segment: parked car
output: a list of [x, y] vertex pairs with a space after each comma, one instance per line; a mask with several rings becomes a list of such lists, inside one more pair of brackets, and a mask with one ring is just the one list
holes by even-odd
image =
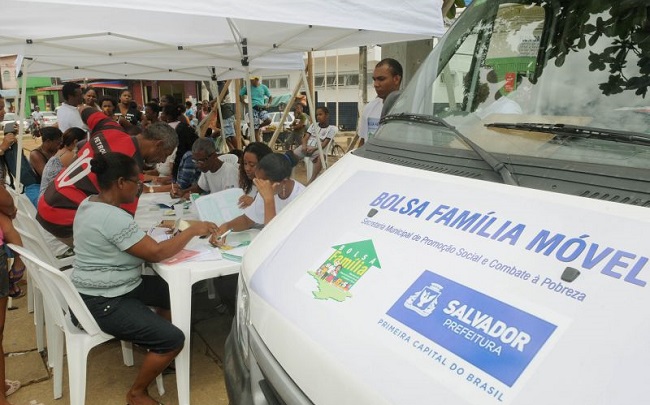
[[[0, 130], [3, 130], [6, 124], [12, 122], [18, 122], [18, 115], [15, 113], [5, 113], [5, 115], [4, 120], [1, 122], [0, 126], [1, 124]], [[23, 121], [24, 125], [24, 132], [29, 133], [31, 129], [32, 125], [32, 120], [31, 118], [27, 118]]]
[[650, 129], [647, 112], [650, 83], [650, 28], [647, 1], [558, 0], [474, 0], [440, 40], [401, 92], [391, 94], [383, 104], [387, 112], [373, 136], [360, 148], [343, 156], [265, 226], [244, 255], [239, 276], [236, 316], [226, 344], [224, 367], [230, 404], [387, 404], [506, 405], [641, 404], [650, 392], [646, 373], [650, 358], [650, 254], [647, 234], [650, 229]]
[[[271, 123], [267, 126], [262, 127], [263, 133], [273, 133], [280, 123], [280, 120], [282, 116], [282, 112], [270, 112], [269, 115], [271, 119]], [[288, 130], [291, 124], [294, 120], [294, 112], [289, 112], [286, 118], [281, 132], [284, 132]]]
[[56, 124], [57, 124], [57, 116], [54, 112], [48, 111], [44, 112], [41, 112], [41, 113], [43, 117], [43, 123], [42, 125], [46, 127], [48, 126], [52, 126]]

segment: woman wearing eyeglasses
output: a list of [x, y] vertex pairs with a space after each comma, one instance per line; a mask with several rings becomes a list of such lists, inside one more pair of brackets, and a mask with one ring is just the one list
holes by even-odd
[[[131, 341], [148, 350], [138, 374], [125, 399], [129, 405], [154, 403], [147, 393], [147, 386], [163, 371], [182, 349], [184, 342], [184, 334], [170, 322], [169, 301], [169, 286], [158, 276], [143, 276], [141, 272], [142, 262], [160, 262], [178, 253], [193, 237], [214, 234], [218, 228], [214, 223], [198, 222], [168, 240], [158, 243], [139, 228], [131, 215], [119, 207], [123, 204], [133, 202], [143, 190], [139, 168], [135, 160], [125, 154], [110, 152], [91, 159], [91, 171], [96, 174], [100, 190], [98, 194], [87, 197], [79, 206], [73, 225], [76, 258], [71, 279], [101, 329], [121, 340]], [[158, 315], [148, 307], [155, 307], [159, 309]]]

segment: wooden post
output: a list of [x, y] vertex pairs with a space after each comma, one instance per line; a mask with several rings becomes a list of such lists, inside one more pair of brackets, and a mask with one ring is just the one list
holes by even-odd
[[[315, 117], [316, 101], [314, 87], [314, 70], [313, 65], [314, 67], [313, 55], [312, 51], [308, 51], [307, 75], [307, 80], [309, 88], [305, 90], [308, 91], [311, 96], [311, 100], [313, 100], [314, 105], [309, 105], [310, 111], [314, 111], [314, 115]], [[311, 122], [316, 122], [315, 120]]]
[[294, 88], [292, 95], [291, 101], [286, 105], [283, 111], [281, 116], [280, 123], [275, 130], [268, 144], [269, 147], [273, 148], [278, 137], [280, 133], [284, 128], [284, 124], [286, 117], [291, 109], [294, 101], [299, 93], [302, 83], [300, 79]]

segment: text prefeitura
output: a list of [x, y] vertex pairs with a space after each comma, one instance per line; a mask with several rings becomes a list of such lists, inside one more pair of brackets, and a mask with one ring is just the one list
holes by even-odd
[[[646, 287], [646, 282], [638, 277], [649, 261], [647, 257], [608, 246], [602, 246], [596, 242], [589, 240], [589, 235], [585, 234], [575, 237], [543, 229], [525, 242], [526, 250], [546, 256], [553, 256], [561, 262], [571, 263], [587, 270], [594, 269], [605, 275], [642, 287]], [[500, 218], [492, 211], [485, 213], [475, 212], [442, 204], [436, 206], [428, 201], [401, 195], [383, 192], [371, 202], [370, 206], [469, 233], [500, 242], [506, 242], [514, 246], [518, 244], [522, 238], [527, 225]], [[413, 239], [418, 240], [419, 235], [416, 234]]]

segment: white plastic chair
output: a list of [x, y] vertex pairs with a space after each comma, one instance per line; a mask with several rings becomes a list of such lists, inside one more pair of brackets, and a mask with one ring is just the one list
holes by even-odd
[[[37, 258], [35, 253], [24, 247], [9, 244], [10, 248], [21, 255], [28, 268], [32, 273], [33, 279], [43, 295], [47, 315], [45, 320], [57, 328], [60, 333], [54, 333], [52, 341], [56, 346], [53, 371], [54, 399], [62, 398], [63, 344], [62, 334], [64, 335], [67, 352], [69, 379], [70, 405], [84, 405], [86, 395], [86, 381], [87, 357], [90, 350], [94, 347], [115, 338], [101, 331], [94, 318], [90, 313], [78, 292], [66, 274]], [[133, 366], [134, 362], [131, 343], [122, 341], [123, 362], [128, 366]], [[164, 386], [161, 374], [156, 379], [157, 388], [160, 395], [164, 395]], [[79, 328], [72, 323], [71, 316], [72, 310], [83, 329]], [[48, 327], [48, 331], [55, 328]]]
[[[63, 252], [68, 248], [53, 236], [43, 229], [36, 220], [36, 209], [25, 194], [20, 194], [12, 188], [6, 188], [12, 196], [18, 212], [17, 218], [14, 221], [14, 226], [24, 229], [28, 227], [31, 229], [31, 225], [24, 222], [34, 223], [34, 228], [33, 233], [37, 236], [41, 236], [38, 241], [43, 247], [47, 247], [46, 252], [46, 256], [42, 256], [47, 262], [55, 267], [63, 269], [72, 265], [73, 258], [72, 256], [61, 259], [57, 258], [55, 252]], [[34, 306], [37, 305], [31, 283], [27, 283], [27, 292], [28, 312], [34, 312]], [[39, 347], [39, 352], [43, 349]]]
[[[311, 180], [313, 173], [314, 164], [311, 157], [305, 157], [303, 159], [306, 169], [307, 181]], [[335, 143], [335, 139], [333, 137], [323, 150], [323, 153], [326, 161], [327, 161], [327, 157], [331, 154], [332, 148]]]
[[[21, 236], [24, 246], [33, 252], [41, 259], [50, 265], [61, 270], [71, 266], [74, 257], [70, 257], [62, 259], [57, 258], [50, 249], [41, 231], [44, 231], [34, 218], [29, 215], [26, 210], [22, 210], [19, 208], [14, 222], [14, 226]], [[30, 303], [34, 314], [34, 321], [36, 334], [37, 348], [40, 353], [45, 350], [45, 323], [43, 306], [41, 293], [34, 288], [34, 284], [31, 279], [31, 273], [27, 270], [28, 284], [28, 312], [30, 309]], [[48, 349], [56, 349], [50, 347], [50, 341], [48, 341]], [[51, 360], [49, 360], [49, 364], [52, 368]], [[50, 355], [47, 359], [52, 359]]]

